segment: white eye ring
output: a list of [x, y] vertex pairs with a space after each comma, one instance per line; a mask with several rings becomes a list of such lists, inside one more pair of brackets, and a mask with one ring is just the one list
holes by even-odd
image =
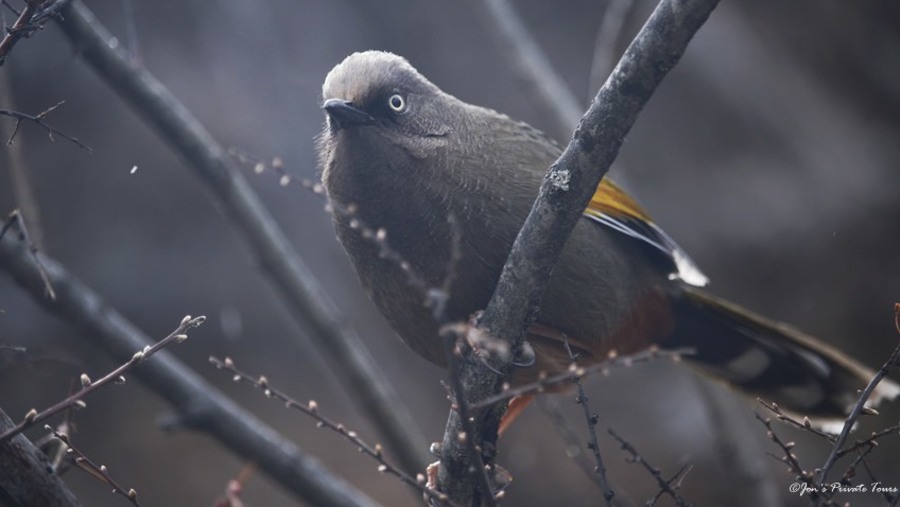
[[405, 111], [406, 107], [406, 102], [403, 96], [399, 94], [393, 94], [388, 100], [388, 104], [391, 109], [396, 112], [401, 112]]

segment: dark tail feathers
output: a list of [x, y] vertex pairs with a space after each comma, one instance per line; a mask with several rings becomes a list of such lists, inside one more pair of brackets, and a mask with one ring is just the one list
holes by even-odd
[[[823, 426], [843, 420], [858, 399], [858, 391], [864, 388], [876, 373], [839, 351], [787, 325], [772, 321], [692, 287], [685, 287], [683, 294], [676, 303], [676, 321], [674, 333], [664, 344], [668, 348], [688, 347], [697, 350], [696, 354], [685, 358], [704, 372], [725, 381], [743, 391], [798, 414], [806, 415]], [[875, 405], [884, 398], [893, 399], [900, 393], [900, 386], [885, 378], [870, 397], [869, 405]]]

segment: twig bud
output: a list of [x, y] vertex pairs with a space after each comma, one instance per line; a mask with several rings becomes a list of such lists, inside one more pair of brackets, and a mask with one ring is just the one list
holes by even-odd
[[80, 380], [82, 387], [86, 387], [90, 386], [92, 382], [90, 378], [86, 373], [82, 373], [80, 377]]
[[25, 418], [25, 422], [27, 423], [31, 423], [35, 418], [38, 414], [37, 409], [33, 408], [26, 413]]

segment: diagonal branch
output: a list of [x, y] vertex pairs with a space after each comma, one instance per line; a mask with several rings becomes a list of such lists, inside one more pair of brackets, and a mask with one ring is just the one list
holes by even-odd
[[[637, 116], [663, 78], [678, 61], [695, 33], [701, 27], [719, 0], [663, 0], [631, 44], [579, 123], [572, 140], [545, 178], [536, 201], [513, 246], [491, 300], [480, 322], [490, 333], [510, 344], [513, 351], [519, 350], [527, 329], [536, 316], [551, 271], [567, 239], [600, 181], [607, 172]], [[459, 473], [468, 469], [466, 450], [459, 443], [443, 447], [439, 487], [458, 503], [469, 503], [475, 493], [471, 485], [461, 485], [466, 478]], [[504, 378], [477, 361], [463, 361], [461, 375], [469, 399], [474, 403], [501, 391]], [[495, 406], [476, 412], [473, 417], [480, 446], [496, 446], [496, 427], [504, 408]], [[444, 444], [454, 441], [446, 436], [460, 433], [459, 421], [451, 418], [445, 432]]]
[[122, 48], [109, 45], [110, 34], [81, 2], [75, 1], [64, 12], [66, 20], [60, 25], [86, 63], [140, 115], [189, 166], [218, 197], [232, 222], [243, 234], [273, 286], [277, 288], [290, 313], [305, 327], [316, 345], [344, 376], [339, 377], [356, 405], [376, 426], [385, 439], [386, 446], [398, 454], [399, 459], [406, 471], [423, 470], [426, 440], [418, 426], [372, 357], [360, 336], [346, 325], [335, 304], [323, 289], [309, 268], [304, 264], [231, 158], [193, 114], [155, 77], [145, 69], [134, 64]]

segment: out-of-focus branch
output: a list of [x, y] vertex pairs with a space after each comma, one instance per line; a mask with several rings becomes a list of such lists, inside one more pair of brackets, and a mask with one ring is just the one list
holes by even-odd
[[509, 0], [475, 0], [474, 5], [485, 14], [482, 18], [490, 22], [490, 32], [496, 34], [502, 50], [502, 54], [511, 56], [513, 61], [512, 68], [534, 98], [551, 121], [551, 130], [555, 138], [561, 140], [570, 137], [573, 127], [581, 116], [583, 108], [575, 95], [553, 67], [550, 60], [535, 40]]
[[132, 63], [123, 49], [109, 44], [111, 36], [92, 14], [81, 2], [75, 1], [64, 12], [66, 20], [60, 25], [83, 59], [178, 153], [188, 162], [190, 167], [218, 196], [232, 221], [243, 234], [271, 282], [280, 292], [280, 299], [300, 323], [310, 330], [310, 336], [331, 361], [355, 404], [376, 426], [385, 439], [386, 448], [397, 455], [406, 471], [423, 470], [426, 439], [357, 334], [344, 323], [337, 308], [307, 266], [303, 263], [231, 158], [193, 114], [158, 80], [145, 69]]
[[[82, 505], [55, 472], [45, 454], [37, 448], [23, 435], [18, 435], [7, 441], [0, 443], [0, 505], [27, 506], [50, 505], [60, 507], [78, 507]], [[0, 408], [0, 431], [5, 431], [14, 426], [12, 420]]]
[[593, 91], [599, 87], [613, 67], [615, 60], [617, 44], [621, 36], [628, 15], [635, 5], [634, 0], [609, 0], [596, 38], [593, 58], [589, 78], [589, 100], [593, 95]]
[[[302, 453], [297, 447], [207, 383], [198, 375], [166, 351], [160, 351], [155, 358], [134, 369], [134, 375], [171, 404], [185, 427], [208, 433], [237, 454], [256, 462], [262, 470], [300, 498], [313, 505], [344, 506], [375, 506], [374, 502], [343, 480], [332, 475], [317, 460]], [[54, 302], [44, 297], [44, 286], [38, 265], [26, 247], [12, 237], [0, 238], [0, 268], [6, 271], [37, 300], [51, 312], [84, 329], [83, 335], [117, 360], [125, 361], [151, 342], [149, 338], [90, 289], [72, 276], [58, 263], [44, 256], [39, 258], [58, 294]], [[45, 505], [39, 502], [25, 505]]]
[[[537, 314], [549, 276], [567, 239], [602, 178], [608, 171], [637, 116], [663, 78], [678, 61], [695, 33], [701, 27], [719, 0], [663, 0], [631, 44], [581, 120], [571, 142], [550, 169], [542, 184], [538, 197], [512, 248], [492, 298], [480, 322], [488, 332], [511, 345], [509, 350], [518, 351], [527, 330]], [[452, 471], [467, 471], [467, 450], [448, 435], [459, 435], [462, 428], [451, 419], [446, 427], [438, 485], [457, 503], [469, 503], [475, 493], [472, 485], [460, 485], [466, 478]], [[470, 356], [462, 364], [461, 377], [468, 399], [474, 403], [501, 391], [504, 377]], [[505, 407], [495, 406], [474, 412], [473, 417], [478, 434], [472, 435], [482, 448], [496, 445], [496, 427]]]
[[[32, 240], [35, 247], [40, 251], [47, 252], [43, 231], [40, 208], [31, 183], [25, 163], [22, 146], [22, 138], [17, 143], [7, 144], [7, 148], [3, 150], [4, 164], [8, 169], [15, 205], [29, 225]], [[15, 102], [12, 90], [10, 73], [8, 69], [7, 72], [0, 72], [0, 107], [9, 110], [15, 110]], [[0, 125], [0, 139], [12, 139], [15, 128], [13, 124], [4, 120]]]

